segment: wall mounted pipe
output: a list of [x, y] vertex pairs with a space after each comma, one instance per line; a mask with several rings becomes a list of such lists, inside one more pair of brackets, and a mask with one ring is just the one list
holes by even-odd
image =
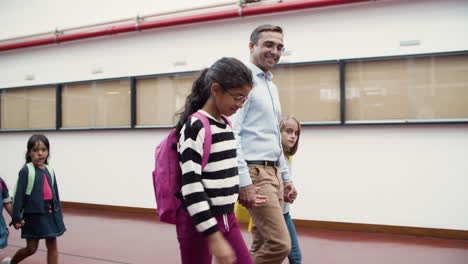
[[[95, 28], [100, 26], [113, 25], [120, 23], [136, 21], [138, 19], [144, 20], [155, 17], [160, 16], [164, 16], [185, 13], [185, 12], [198, 11], [206, 9], [210, 9], [229, 6], [233, 6], [238, 4], [240, 2], [236, 1], [232, 1], [214, 4], [198, 6], [196, 7], [179, 9], [168, 11], [155, 13], [145, 14], [139, 14], [136, 16], [123, 18], [116, 20], [111, 20], [103, 21], [95, 23], [76, 26], [73, 27], [56, 29], [55, 31], [61, 32], [78, 31], [76, 30]], [[54, 31], [49, 31], [45, 32], [37, 33], [27, 35], [12, 37], [0, 40], [0, 42], [12, 42], [16, 40], [19, 41], [22, 39], [31, 39], [36, 37], [40, 37], [46, 35], [54, 34]]]
[[361, 2], [376, 1], [374, 0], [298, 0], [296, 1], [286, 1], [267, 4], [263, 4], [251, 6], [239, 6], [238, 8], [220, 11], [216, 11], [198, 14], [162, 19], [153, 21], [137, 22], [131, 24], [111, 26], [106, 28], [93, 31], [88, 31], [66, 34], [57, 34], [51, 37], [31, 40], [0, 45], [0, 51], [4, 51], [29, 47], [46, 45], [51, 44], [96, 37], [135, 31], [139, 31], [170, 26], [187, 24], [219, 20], [240, 17], [250, 16], [273, 13], [290, 11], [328, 6], [347, 4]]

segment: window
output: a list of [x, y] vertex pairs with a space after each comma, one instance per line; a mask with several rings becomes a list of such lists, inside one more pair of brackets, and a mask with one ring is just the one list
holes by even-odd
[[98, 81], [70, 84], [64, 84], [62, 90], [62, 124], [64, 128], [97, 127], [129, 127], [131, 115], [130, 112], [130, 79], [121, 79], [119, 80]]
[[292, 115], [302, 122], [327, 122], [340, 120], [340, 96], [339, 73], [339, 65], [336, 63], [327, 63], [327, 64], [291, 65], [278, 67], [274, 71], [274, 76], [273, 81], [278, 86], [283, 115], [284, 114]]
[[147, 78], [137, 79], [136, 83], [137, 105], [137, 120], [136, 125], [141, 126], [168, 125], [173, 125], [178, 121], [174, 114], [184, 108], [186, 98], [190, 93], [194, 80], [198, 77], [199, 73], [185, 73], [183, 74], [176, 74], [153, 77]]
[[354, 121], [393, 120], [429, 120], [436, 119], [440, 120], [461, 119], [468, 119], [468, 54], [446, 55], [401, 58], [395, 59], [351, 61], [346, 64], [346, 120]]
[[49, 86], [47, 87], [32, 87], [8, 89], [1, 90], [1, 123], [1, 129], [41, 129], [56, 128], [56, 90], [54, 86]]

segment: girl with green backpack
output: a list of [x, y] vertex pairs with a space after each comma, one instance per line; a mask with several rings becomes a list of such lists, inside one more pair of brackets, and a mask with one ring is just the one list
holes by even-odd
[[48, 166], [48, 160], [50, 147], [48, 139], [44, 135], [38, 134], [30, 137], [27, 143], [26, 163], [20, 170], [13, 201], [13, 210], [12, 223], [16, 229], [21, 229], [21, 237], [25, 239], [27, 244], [25, 248], [19, 249], [11, 259], [4, 259], [1, 263], [14, 264], [19, 263], [24, 259], [34, 254], [37, 250], [40, 239], [45, 239], [47, 248], [47, 264], [54, 264], [58, 263], [57, 237], [62, 235], [66, 229], [63, 222], [63, 218], [55, 175], [53, 169]]

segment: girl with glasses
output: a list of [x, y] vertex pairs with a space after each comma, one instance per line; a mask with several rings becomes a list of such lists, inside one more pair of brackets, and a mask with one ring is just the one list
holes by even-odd
[[[237, 142], [227, 117], [233, 114], [244, 105], [247, 99], [253, 84], [251, 71], [241, 62], [233, 58], [222, 58], [203, 71], [193, 85], [191, 93], [186, 99], [185, 108], [180, 114], [180, 119], [176, 127], [180, 135], [178, 149], [182, 173], [181, 183], [182, 187], [179, 195], [182, 201], [182, 205], [177, 214], [176, 230], [181, 252], [181, 263], [186, 264], [211, 264], [213, 255], [217, 263], [239, 263], [246, 264], [253, 263], [240, 231], [233, 212], [235, 203], [238, 199], [239, 183], [236, 146]], [[204, 115], [208, 118], [212, 135], [212, 144], [207, 165], [202, 168], [203, 149], [205, 129], [200, 119], [192, 114], [197, 111]]]

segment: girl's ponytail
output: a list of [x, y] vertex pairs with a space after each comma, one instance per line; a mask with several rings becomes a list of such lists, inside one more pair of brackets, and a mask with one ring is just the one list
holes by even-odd
[[210, 95], [210, 89], [206, 89], [206, 78], [208, 70], [210, 69], [206, 68], [201, 73], [199, 77], [194, 81], [191, 92], [188, 96], [185, 103], [184, 109], [176, 115], [180, 115], [179, 120], [176, 126], [177, 131], [180, 132], [187, 118], [188, 117], [203, 107]]

